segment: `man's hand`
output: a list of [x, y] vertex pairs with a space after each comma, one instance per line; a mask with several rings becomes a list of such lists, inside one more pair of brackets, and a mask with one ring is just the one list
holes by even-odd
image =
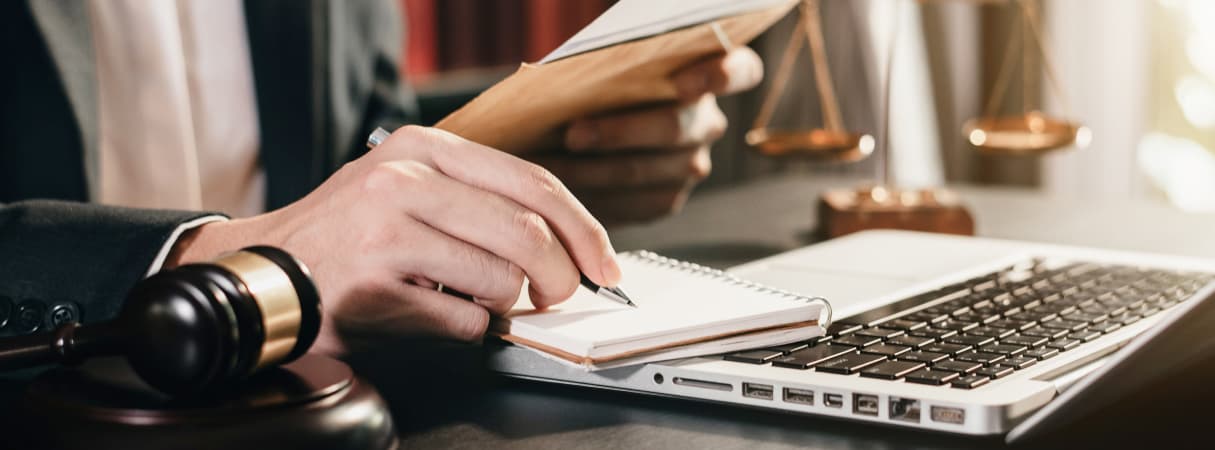
[[671, 76], [680, 98], [674, 103], [630, 110], [574, 121], [565, 133], [566, 152], [528, 157], [535, 162], [549, 169], [569, 186], [600, 220], [613, 223], [649, 220], [674, 212], [683, 204], [693, 186], [708, 175], [711, 167], [709, 148], [725, 131], [727, 120], [716, 104], [716, 95], [729, 94], [752, 88], [762, 79], [763, 68], [759, 57], [748, 48], [744, 47], [687, 66]]
[[[516, 302], [526, 275], [531, 302], [542, 308], [568, 298], [579, 285], [579, 269], [599, 284], [614, 286], [622, 276], [604, 229], [553, 174], [546, 170], [510, 155], [434, 129], [405, 126], [360, 160], [349, 163], [308, 196], [282, 209], [256, 217], [204, 225], [175, 248], [176, 263], [210, 260], [219, 253], [258, 243], [280, 247], [310, 266], [323, 300], [324, 322], [314, 350], [332, 354], [342, 353], [362, 340], [403, 336], [431, 336], [473, 341], [484, 335], [491, 314], [504, 314]], [[434, 290], [437, 283], [475, 297], [471, 302]]]

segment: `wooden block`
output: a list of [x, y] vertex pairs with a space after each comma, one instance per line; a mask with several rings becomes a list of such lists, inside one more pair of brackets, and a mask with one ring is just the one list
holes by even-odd
[[868, 188], [833, 190], [824, 193], [819, 199], [818, 212], [819, 231], [822, 238], [829, 239], [864, 230], [879, 229], [896, 229], [964, 235], [974, 235], [974, 220], [956, 193], [943, 189], [901, 190], [879, 186]]

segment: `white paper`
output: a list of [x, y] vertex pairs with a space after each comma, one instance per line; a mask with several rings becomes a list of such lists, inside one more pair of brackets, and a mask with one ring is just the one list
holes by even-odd
[[707, 22], [723, 17], [731, 16], [788, 3], [790, 0], [621, 0], [538, 63], [543, 64], [571, 56], [624, 42], [652, 36], [673, 30]]

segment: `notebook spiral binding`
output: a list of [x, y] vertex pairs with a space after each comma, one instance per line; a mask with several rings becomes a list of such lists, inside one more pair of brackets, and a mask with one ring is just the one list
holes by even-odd
[[648, 263], [685, 272], [696, 275], [709, 277], [745, 287], [763, 293], [769, 293], [782, 296], [792, 301], [811, 303], [822, 303], [826, 312], [826, 320], [820, 324], [825, 329], [832, 323], [833, 311], [829, 302], [825, 298], [814, 296], [807, 296], [743, 279], [721, 270], [660, 255], [654, 252], [642, 250], [624, 253], [627, 256]]

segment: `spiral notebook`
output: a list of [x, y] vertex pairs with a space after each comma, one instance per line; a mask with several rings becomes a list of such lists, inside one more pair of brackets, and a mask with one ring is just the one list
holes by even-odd
[[566, 301], [544, 310], [536, 310], [525, 295], [508, 314], [495, 320], [490, 333], [506, 341], [527, 347], [553, 359], [595, 370], [797, 342], [820, 336], [830, 319], [830, 306], [821, 298], [797, 294], [747, 281], [721, 271], [643, 251], [622, 253], [618, 257], [624, 277], [621, 286], [640, 307], [633, 308], [610, 301], [582, 288]]

